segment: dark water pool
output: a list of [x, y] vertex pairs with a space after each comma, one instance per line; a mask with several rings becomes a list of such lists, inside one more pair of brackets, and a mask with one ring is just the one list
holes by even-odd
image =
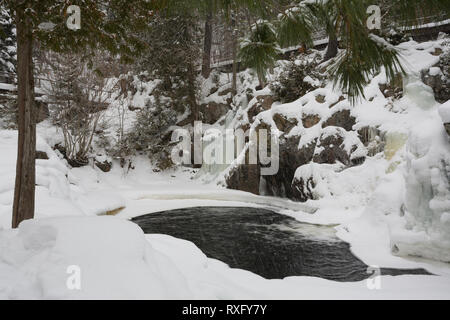
[[[217, 259], [227, 263], [230, 267], [244, 269], [250, 271], [268, 279], [280, 279], [290, 276], [309, 276], [344, 282], [359, 281], [366, 279], [371, 275], [367, 273], [368, 266], [352, 254], [349, 244], [338, 239], [332, 226], [321, 226], [301, 223], [290, 217], [276, 213], [272, 211], [259, 208], [225, 207], [196, 207], [160, 212], [138, 217], [132, 220], [137, 224], [148, 234], [165, 234], [195, 243], [208, 257]], [[406, 270], [384, 268], [380, 271], [384, 275], [429, 274], [426, 270], [420, 269]]]

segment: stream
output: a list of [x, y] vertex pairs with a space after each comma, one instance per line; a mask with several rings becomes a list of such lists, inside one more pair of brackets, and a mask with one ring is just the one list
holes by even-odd
[[[209, 257], [222, 261], [231, 267], [250, 271], [267, 279], [281, 279], [291, 276], [308, 276], [343, 282], [361, 281], [372, 276], [368, 272], [368, 266], [352, 254], [349, 244], [339, 239], [335, 234], [334, 226], [324, 226], [298, 222], [293, 218], [260, 208], [232, 207], [197, 207], [180, 209], [154, 213], [138, 217], [131, 220], [142, 228], [146, 234], [164, 234], [193, 242]], [[430, 274], [424, 269], [403, 269], [381, 268], [381, 275]]]

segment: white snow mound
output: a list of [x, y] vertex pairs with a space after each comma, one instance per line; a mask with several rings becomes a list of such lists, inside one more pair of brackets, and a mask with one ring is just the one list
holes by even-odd
[[0, 231], [0, 299], [165, 299], [169, 298], [182, 299], [192, 296], [183, 277], [170, 260], [159, 252], [153, 249], [138, 226], [122, 219], [111, 217], [68, 217], [24, 221], [18, 230], [8, 230]]

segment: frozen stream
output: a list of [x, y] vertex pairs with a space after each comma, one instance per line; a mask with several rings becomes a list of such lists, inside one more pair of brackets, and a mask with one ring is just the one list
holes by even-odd
[[[369, 277], [368, 266], [352, 254], [348, 243], [342, 241], [336, 237], [333, 226], [323, 226], [301, 223], [292, 218], [269, 210], [258, 208], [234, 207], [195, 207], [154, 213], [138, 217], [131, 220], [140, 226], [146, 234], [165, 234], [195, 243], [208, 257], [217, 259], [226, 263], [231, 267], [247, 270], [257, 274], [267, 279], [281, 279], [291, 276], [309, 276], [344, 282], [360, 281]], [[386, 268], [381, 269], [382, 275], [424, 274], [430, 274], [422, 269], [405, 270]]]

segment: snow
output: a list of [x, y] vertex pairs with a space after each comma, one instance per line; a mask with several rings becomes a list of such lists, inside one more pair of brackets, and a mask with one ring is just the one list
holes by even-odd
[[[57, 218], [27, 221], [21, 224], [18, 231], [4, 231], [0, 233], [0, 275], [2, 279], [0, 289], [0, 299], [19, 299], [23, 298], [36, 299], [147, 299], [188, 298], [190, 294], [186, 281], [169, 259], [151, 247], [140, 228], [134, 224], [114, 217], [84, 217], [80, 218]], [[70, 278], [71, 265], [80, 269], [80, 291], [67, 284]]]
[[[89, 191], [78, 184], [77, 170], [70, 170], [65, 160], [61, 160], [55, 151], [50, 147], [42, 136], [38, 134], [37, 141], [37, 150], [45, 152], [49, 160], [36, 160], [36, 208], [35, 217], [40, 218], [59, 216], [80, 216], [104, 214], [108, 212], [125, 206], [125, 199], [112, 190], [107, 192], [102, 190]], [[0, 130], [0, 141], [2, 158], [0, 157], [0, 197], [0, 228], [9, 228], [11, 224], [11, 217], [15, 177], [15, 166], [17, 154], [17, 131], [9, 130]], [[97, 184], [96, 176], [100, 173], [91, 168], [85, 168], [88, 172], [92, 183]]]
[[[217, 183], [224, 174], [211, 167], [200, 170], [181, 168], [161, 173], [155, 173], [147, 158], [138, 156], [134, 160], [135, 169], [128, 172], [114, 160], [111, 172], [105, 173], [92, 165], [82, 168], [71, 168], [50, 146], [60, 142], [60, 136], [50, 124], [44, 122], [38, 126], [38, 150], [46, 152], [50, 160], [37, 160], [36, 219], [22, 223], [19, 230], [10, 230], [15, 170], [17, 135], [15, 131], [0, 130], [0, 299], [184, 299], [450, 299], [450, 266], [446, 262], [450, 261], [450, 189], [448, 178], [450, 158], [450, 143], [442, 123], [450, 122], [450, 104], [437, 104], [430, 89], [419, 80], [419, 72], [436, 64], [439, 58], [431, 54], [443, 41], [420, 43], [412, 41], [399, 45], [410, 76], [404, 82], [404, 98], [394, 102], [384, 97], [378, 85], [387, 81], [384, 71], [374, 77], [365, 89], [367, 99], [353, 107], [330, 85], [316, 90], [289, 104], [274, 104], [272, 108], [258, 115], [254, 126], [261, 122], [273, 124], [273, 115], [279, 113], [300, 123], [289, 134], [301, 136], [299, 148], [324, 134], [342, 134], [347, 152], [356, 144], [356, 133], [329, 127], [322, 130], [322, 124], [335, 112], [348, 109], [357, 120], [354, 131], [368, 126], [385, 132], [386, 151], [366, 159], [362, 165], [345, 169], [340, 165], [307, 164], [297, 169], [296, 178], [313, 177], [318, 182], [314, 190], [318, 199], [301, 204], [289, 200], [258, 196], [243, 192], [224, 189]], [[281, 280], [267, 280], [245, 270], [232, 269], [222, 262], [207, 257], [192, 243], [165, 235], [144, 235], [139, 228], [126, 220], [134, 217], [155, 212], [197, 206], [265, 207], [307, 223], [336, 225], [337, 237], [350, 243], [352, 252], [368, 265], [399, 268], [425, 268], [436, 276], [382, 276], [382, 290], [369, 290], [366, 281], [354, 283], [338, 283], [322, 279], [306, 277], [291, 277]], [[234, 118], [227, 117], [227, 128], [237, 128], [245, 119], [248, 109], [256, 103], [256, 98], [236, 109]], [[135, 107], [144, 105], [155, 84], [141, 82], [135, 78], [141, 89], [131, 98]], [[66, 286], [69, 276], [66, 269], [71, 266], [79, 266], [81, 271], [81, 290], [71, 290]], [[322, 120], [311, 128], [303, 128], [302, 117], [316, 113]], [[257, 80], [249, 71], [241, 73], [243, 81], [239, 87], [255, 87]], [[227, 77], [221, 73], [219, 91], [203, 101], [222, 101], [217, 93], [227, 88]], [[118, 101], [105, 115], [113, 120], [120, 105]], [[352, 157], [366, 156], [366, 149], [359, 145]], [[251, 92], [254, 96], [271, 93], [269, 89]], [[101, 216], [121, 208], [116, 217]], [[133, 114], [128, 114], [125, 126], [132, 124]], [[209, 82], [202, 86], [206, 93], [213, 88]], [[117, 131], [117, 123], [111, 122], [110, 133]], [[200, 177], [209, 175], [215, 178], [206, 183]], [[245, 99], [245, 92], [239, 92], [235, 99]], [[315, 100], [318, 95], [324, 96], [324, 104]], [[112, 160], [100, 155], [97, 160]]]
[[450, 123], [450, 101], [445, 102], [447, 103], [442, 104], [439, 108], [439, 113], [444, 124], [445, 123]]

